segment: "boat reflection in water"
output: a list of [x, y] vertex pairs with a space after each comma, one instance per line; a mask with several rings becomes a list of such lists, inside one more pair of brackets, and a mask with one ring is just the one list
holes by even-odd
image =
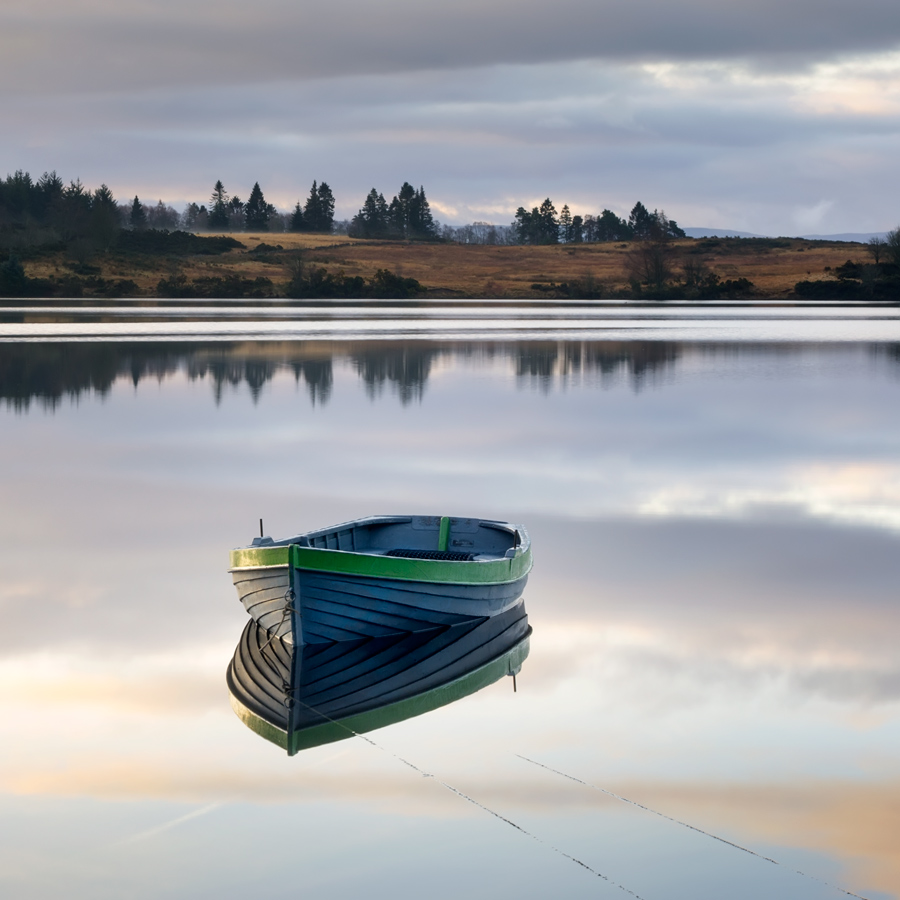
[[475, 692], [505, 676], [517, 674], [529, 651], [530, 630], [523, 602], [497, 615], [470, 619], [462, 623], [381, 637], [296, 646], [270, 633], [253, 620], [246, 625], [226, 675], [233, 709], [248, 727], [292, 755], [301, 750], [347, 738], [425, 713]]

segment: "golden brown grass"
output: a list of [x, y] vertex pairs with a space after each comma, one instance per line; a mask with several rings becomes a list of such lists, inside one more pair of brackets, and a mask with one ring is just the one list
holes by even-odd
[[[129, 278], [137, 283], [142, 292], [152, 296], [160, 279], [181, 272], [190, 278], [236, 274], [246, 277], [266, 276], [279, 286], [290, 279], [292, 266], [301, 255], [307, 264], [368, 278], [381, 268], [418, 280], [436, 297], [501, 297], [518, 298], [542, 296], [530, 286], [534, 283], [560, 282], [592, 278], [610, 293], [628, 287], [628, 257], [635, 244], [592, 244], [549, 246], [495, 246], [368, 241], [329, 235], [259, 233], [234, 235], [247, 247], [218, 256], [123, 258], [112, 254], [95, 258], [104, 278]], [[699, 260], [723, 279], [746, 278], [753, 282], [760, 296], [784, 296], [801, 280], [828, 278], [827, 267], [832, 269], [849, 259], [866, 261], [865, 247], [858, 244], [814, 242], [795, 239], [782, 248], [749, 241], [674, 241], [671, 246], [676, 275], [685, 260]], [[29, 275], [41, 277], [66, 273], [65, 258], [61, 256], [25, 264]], [[284, 249], [277, 253], [250, 253], [261, 242]]]

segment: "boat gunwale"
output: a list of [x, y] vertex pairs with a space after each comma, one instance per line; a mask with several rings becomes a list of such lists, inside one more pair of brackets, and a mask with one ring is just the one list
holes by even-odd
[[[357, 577], [430, 583], [475, 584], [483, 585], [508, 583], [528, 575], [534, 565], [530, 550], [513, 558], [499, 558], [484, 560], [454, 561], [438, 560], [420, 560], [381, 556], [350, 551], [343, 551], [321, 548], [307, 548], [291, 544], [286, 550], [294, 548], [316, 554], [315, 558], [321, 559], [318, 554], [340, 554], [345, 557], [349, 556], [361, 561], [386, 560], [392, 564], [399, 562], [408, 572], [396, 571], [397, 566], [389, 565], [389, 571], [378, 572], [362, 571], [363, 565], [358, 568], [325, 565], [319, 566], [292, 564], [290, 558], [285, 563], [256, 565], [232, 566], [227, 570], [229, 574], [296, 569]], [[484, 574], [484, 569], [457, 568], [475, 564], [482, 566], [491, 565], [492, 569], [488, 573], [503, 577], [472, 579], [440, 576], [450, 574]], [[420, 567], [423, 563], [428, 567], [424, 572]], [[520, 560], [526, 561], [514, 566]], [[446, 569], [448, 565], [455, 568]]]
[[458, 561], [403, 558], [332, 549], [304, 547], [293, 543], [289, 549], [289, 565], [291, 569], [322, 572], [348, 576], [430, 583], [469, 584], [473, 585], [504, 584], [526, 576], [531, 571], [533, 561], [530, 548], [514, 557], [498, 557], [493, 559]]
[[366, 517], [293, 537], [281, 542], [235, 549], [231, 551], [229, 573], [285, 568], [334, 573], [347, 576], [381, 578], [392, 580], [481, 585], [506, 583], [527, 576], [533, 566], [530, 536], [524, 526], [495, 520], [477, 520], [481, 526], [515, 534], [519, 542], [513, 546], [513, 556], [493, 556], [489, 559], [449, 560], [418, 559], [394, 557], [364, 551], [308, 546], [309, 537], [324, 532], [337, 532], [348, 527], [371, 522], [386, 522], [409, 521], [413, 517], [399, 516]]

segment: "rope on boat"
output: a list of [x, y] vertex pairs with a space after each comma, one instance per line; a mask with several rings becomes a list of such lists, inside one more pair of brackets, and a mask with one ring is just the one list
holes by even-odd
[[274, 629], [266, 629], [269, 633], [269, 637], [259, 649], [262, 654], [276, 636], [277, 637], [288, 615], [294, 612], [293, 601], [295, 597], [293, 589], [289, 587], [284, 594], [284, 605], [281, 619]]
[[519, 754], [513, 754], [518, 758], [555, 774], [602, 793], [622, 802], [633, 806], [686, 828], [735, 848], [774, 865], [785, 868], [803, 877], [808, 878], [858, 900], [868, 900], [861, 895], [854, 893], [815, 876], [781, 863], [776, 860], [741, 845], [646, 806], [636, 801], [624, 797], [604, 788], [597, 786], [542, 763]]
[[[277, 659], [271, 659], [266, 655], [266, 651], [274, 639], [280, 640], [279, 632], [287, 616], [295, 611], [293, 604], [295, 597], [293, 589], [289, 587], [286, 591], [283, 598], [285, 602], [281, 619], [274, 629], [266, 629], [268, 636], [267, 640], [259, 647], [261, 657], [269, 662], [274, 671], [278, 669]], [[294, 704], [293, 685], [282, 677], [283, 706], [288, 710], [292, 709]]]
[[432, 774], [427, 772], [393, 751], [379, 744], [365, 735], [334, 719], [312, 706], [296, 698], [295, 701], [329, 722], [342, 728], [352, 735], [361, 739], [373, 747], [391, 756], [423, 777], [430, 778], [447, 790], [466, 801], [568, 860], [585, 869], [595, 876], [638, 900], [644, 900], [638, 894], [598, 871], [576, 857], [569, 854], [473, 798], [467, 794]]

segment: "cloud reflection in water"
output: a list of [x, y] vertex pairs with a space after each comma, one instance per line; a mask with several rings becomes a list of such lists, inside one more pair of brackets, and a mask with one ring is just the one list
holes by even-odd
[[[536, 639], [515, 698], [505, 683], [381, 732], [378, 739], [578, 854], [646, 896], [717, 896], [714, 882], [773, 896], [829, 896], [762, 882], [730, 860], [616, 812], [601, 798], [537, 776], [512, 756], [520, 752], [753, 846], [865, 893], [900, 894], [896, 849], [900, 671], [896, 661], [900, 426], [896, 425], [897, 368], [888, 348], [851, 345], [722, 348], [705, 345], [423, 345], [260, 345], [237, 347], [45, 347], [4, 358], [1, 456], [5, 577], [0, 592], [0, 704], [4, 710], [1, 820], [30, 859], [46, 859], [21, 823], [38, 804], [60, 804], [44, 820], [51, 845], [65, 847], [76, 807], [86, 834], [106, 847], [115, 815], [132, 817], [118, 836], [143, 833], [215, 802], [227, 806], [177, 826], [180, 840], [198, 841], [197, 860], [218, 859], [249, 826], [279, 847], [275, 823], [319, 827], [296, 852], [335, 897], [357, 889], [352, 872], [326, 876], [316, 862], [332, 838], [365, 854], [366, 825], [410, 844], [423, 865], [440, 865], [436, 834], [460, 846], [489, 883], [509, 867], [536, 885], [555, 868], [498, 835], [474, 814], [358, 747], [313, 749], [289, 761], [241, 729], [228, 708], [221, 678], [244, 619], [226, 574], [226, 551], [251, 537], [260, 514], [276, 536], [371, 512], [430, 511], [519, 518], [529, 525], [537, 557], [526, 600]], [[149, 862], [174, 860], [165, 832], [133, 845]], [[88, 871], [62, 868], [74, 896], [91, 896], [99, 882]], [[692, 864], [655, 876], [645, 869], [678, 848]], [[573, 897], [588, 889], [561, 873], [555, 885]], [[8, 853], [2, 867], [9, 886], [16, 868]], [[497, 856], [478, 857], [475, 835]], [[185, 862], [186, 884], [201, 870]], [[227, 883], [225, 862], [212, 875]]]

